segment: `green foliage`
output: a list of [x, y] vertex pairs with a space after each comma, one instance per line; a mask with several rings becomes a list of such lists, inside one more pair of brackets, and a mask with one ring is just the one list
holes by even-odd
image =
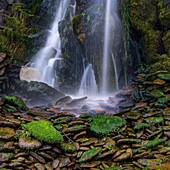
[[61, 148], [66, 152], [72, 152], [76, 151], [76, 147], [71, 143], [62, 143]]
[[151, 125], [146, 123], [138, 123], [140, 124], [136, 124], [134, 127], [134, 130], [140, 130], [146, 128], [150, 128]]
[[30, 132], [31, 135], [41, 141], [43, 141], [49, 143], [60, 143], [64, 141], [63, 137], [60, 133], [60, 132], [55, 129], [51, 123], [47, 121], [42, 120], [40, 121], [33, 121], [27, 124], [26, 125], [26, 131], [27, 129], [29, 133]]
[[98, 134], [104, 134], [106, 135], [117, 130], [120, 126], [121, 127], [126, 124], [126, 121], [123, 119], [119, 117], [110, 115], [103, 115], [101, 116], [96, 117], [98, 118], [93, 118], [93, 122], [90, 123], [90, 130], [93, 131]]
[[94, 148], [84, 152], [80, 159], [79, 158], [79, 162], [84, 162], [89, 160], [93, 157], [97, 155], [97, 154], [102, 152], [102, 151], [101, 147], [97, 148]]
[[15, 96], [6, 96], [5, 99], [6, 102], [16, 107], [20, 110], [28, 111], [29, 109], [25, 104], [19, 97]]
[[79, 25], [81, 20], [81, 15], [83, 14], [79, 14], [79, 15], [74, 16], [71, 21], [71, 26], [72, 24], [73, 29], [78, 27], [76, 26]]
[[156, 139], [152, 141], [150, 141], [144, 146], [147, 148], [152, 148], [158, 146], [158, 145], [163, 143], [167, 140], [165, 139]]

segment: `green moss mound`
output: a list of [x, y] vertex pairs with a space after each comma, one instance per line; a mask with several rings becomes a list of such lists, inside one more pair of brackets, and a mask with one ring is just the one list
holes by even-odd
[[126, 124], [126, 121], [123, 119], [119, 117], [110, 115], [101, 115], [103, 116], [98, 116], [98, 117], [93, 119], [93, 122], [90, 123], [90, 130], [93, 131], [98, 134], [108, 134], [112, 132], [114, 132], [119, 128]]
[[60, 132], [55, 129], [51, 123], [47, 121], [42, 120], [40, 121], [34, 121], [27, 124], [26, 125], [26, 129], [29, 131], [32, 136], [41, 141], [43, 141], [49, 143], [60, 143], [64, 141], [63, 137], [60, 133]]
[[170, 74], [159, 74], [158, 77], [164, 80], [166, 80], [170, 81]]
[[151, 96], [155, 98], [163, 97], [164, 96], [163, 92], [162, 92], [158, 90], [154, 90], [151, 92]]
[[6, 96], [5, 98], [5, 102], [10, 104], [11, 105], [12, 105], [18, 108], [19, 110], [28, 111], [29, 109], [25, 104], [19, 97], [15, 96]]
[[163, 143], [167, 140], [165, 139], [154, 139], [156, 140], [150, 141], [145, 145], [146, 148], [150, 148], [158, 146], [158, 145]]

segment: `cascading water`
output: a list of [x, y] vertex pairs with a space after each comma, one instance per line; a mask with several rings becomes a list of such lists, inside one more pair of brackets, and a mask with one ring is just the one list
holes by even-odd
[[115, 75], [116, 85], [116, 90], [119, 90], [119, 86], [118, 77], [117, 68], [115, 58], [113, 53], [112, 52], [112, 57], [114, 68]]
[[80, 87], [78, 95], [81, 96], [87, 95], [92, 97], [97, 95], [98, 93], [98, 89], [95, 78], [94, 72], [92, 66], [92, 64], [89, 64], [86, 68], [85, 70], [82, 78]]
[[45, 46], [37, 53], [35, 60], [35, 68], [36, 68], [41, 72], [42, 76], [42, 81], [49, 85], [53, 87], [56, 86], [57, 82], [57, 77], [55, 74], [54, 68], [55, 62], [58, 60], [62, 60], [60, 59], [61, 53], [61, 42], [59, 32], [58, 23], [62, 20], [64, 19], [66, 12], [67, 9], [70, 4], [70, 0], [61, 0], [53, 23], [50, 32], [49, 30], [49, 35], [46, 42]]
[[116, 64], [116, 59], [118, 51], [118, 48], [116, 43], [119, 43], [116, 41], [120, 41], [121, 40], [117, 40], [116, 36], [117, 33], [118, 35], [121, 29], [121, 22], [118, 16], [117, 8], [118, 2], [117, 4], [117, 0], [107, 0], [106, 3], [105, 25], [104, 43], [103, 58], [103, 63], [102, 80], [101, 91], [102, 95], [105, 95], [109, 92], [110, 88], [109, 83], [110, 82], [109, 75], [109, 68], [111, 67], [110, 58], [112, 58], [115, 75], [115, 77], [116, 87], [111, 87], [113, 90], [114, 88], [118, 89], [119, 85], [118, 78], [118, 74]]

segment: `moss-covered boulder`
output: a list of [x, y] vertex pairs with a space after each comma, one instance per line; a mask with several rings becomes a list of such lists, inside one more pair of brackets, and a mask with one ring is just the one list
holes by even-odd
[[19, 97], [15, 96], [6, 96], [5, 98], [5, 102], [13, 106], [18, 108], [18, 110], [28, 111], [29, 108], [25, 105], [25, 104]]
[[66, 152], [75, 152], [76, 150], [76, 148], [73, 144], [69, 143], [65, 143], [64, 141], [61, 145], [61, 148]]
[[97, 155], [102, 152], [102, 150], [99, 146], [99, 148], [94, 148], [84, 152], [80, 159], [79, 158], [79, 162], [85, 162], [89, 160], [90, 160]]
[[90, 123], [90, 130], [93, 131], [98, 134], [104, 134], [106, 135], [113, 132], [117, 132], [119, 128], [126, 124], [126, 121], [120, 117], [109, 115], [104, 115], [100, 116], [96, 117], [98, 118], [93, 118], [93, 122]]
[[167, 140], [165, 139], [156, 139], [152, 141], [150, 141], [144, 146], [147, 148], [152, 148], [158, 146], [158, 145], [163, 143]]
[[55, 129], [52, 124], [53, 123], [51, 123], [47, 121], [42, 120], [40, 121], [34, 121], [27, 124], [26, 125], [26, 130], [28, 130], [28, 131], [32, 136], [41, 141], [43, 141], [49, 143], [60, 143], [64, 141], [63, 137], [60, 133], [60, 132]]

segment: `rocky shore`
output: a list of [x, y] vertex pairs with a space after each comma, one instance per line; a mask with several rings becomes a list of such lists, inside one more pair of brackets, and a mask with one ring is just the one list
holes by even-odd
[[[170, 166], [170, 149], [169, 145], [170, 129], [170, 125], [169, 121], [170, 115], [170, 108], [169, 110], [170, 100], [169, 91], [170, 75], [166, 72], [158, 72], [151, 74], [139, 74], [136, 79], [132, 80], [133, 87], [125, 88], [117, 93], [114, 97], [110, 97], [106, 103], [99, 104], [103, 110], [91, 110], [87, 107], [82, 107], [87, 97], [75, 100], [67, 96], [57, 101], [54, 105], [44, 106], [39, 106], [32, 108], [27, 107], [20, 98], [7, 96], [4, 98], [0, 98], [0, 169], [36, 169], [40, 170], [63, 169], [67, 170], [78, 169], [90, 169], [94, 170], [101, 169], [111, 170], [118, 169], [154, 169], [168, 170]], [[72, 113], [74, 109], [81, 106], [81, 112], [76, 115]], [[69, 107], [70, 109], [63, 109]]]

